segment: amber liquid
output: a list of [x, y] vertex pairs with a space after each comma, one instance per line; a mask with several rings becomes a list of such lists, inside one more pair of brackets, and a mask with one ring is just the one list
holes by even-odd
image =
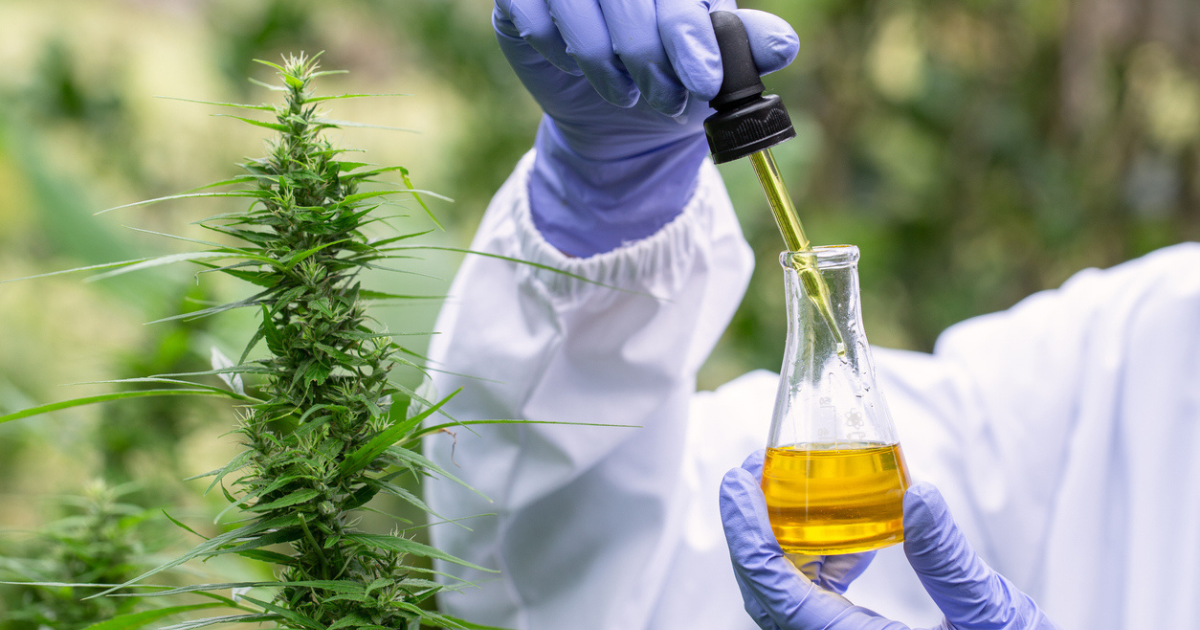
[[886, 445], [869, 443], [848, 445], [840, 448], [818, 449], [803, 444], [767, 450], [763, 471], [762, 488], [765, 495], [771, 526], [784, 552], [817, 555], [852, 553], [876, 549], [903, 541], [903, 495], [911, 482], [898, 444]]

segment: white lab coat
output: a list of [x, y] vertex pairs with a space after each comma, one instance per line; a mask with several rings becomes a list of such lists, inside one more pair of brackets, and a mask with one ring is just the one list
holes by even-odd
[[[748, 374], [712, 392], [695, 392], [695, 377], [743, 295], [753, 262], [715, 167], [704, 165], [696, 192], [681, 215], [653, 236], [588, 259], [568, 259], [544, 241], [531, 223], [527, 195], [528, 155], [490, 204], [472, 248], [563, 269], [576, 278], [492, 258], [468, 257], [455, 280], [430, 352], [438, 367], [476, 379], [440, 372], [429, 385], [433, 396], [463, 389], [446, 408], [456, 419], [521, 418], [535, 421], [635, 425], [627, 428], [535, 424], [481, 426], [427, 439], [425, 454], [491, 500], [442, 479], [427, 483], [430, 507], [446, 519], [491, 514], [432, 530], [438, 548], [500, 572], [494, 575], [439, 562], [437, 568], [480, 585], [441, 598], [444, 611], [473, 621], [524, 630], [754, 629], [734, 582], [717, 508], [719, 479], [765, 442], [778, 377], [765, 371]], [[874, 349], [879, 386], [889, 402], [913, 477], [937, 484], [975, 547], [989, 563], [1032, 596], [1063, 629], [1198, 628], [1200, 620], [1200, 246], [1182, 244], [1105, 271], [1082, 271], [1060, 289], [1036, 294], [1006, 312], [970, 319], [944, 332], [933, 354]], [[848, 593], [849, 599], [910, 624], [931, 625], [940, 619], [897, 547], [884, 550]]]

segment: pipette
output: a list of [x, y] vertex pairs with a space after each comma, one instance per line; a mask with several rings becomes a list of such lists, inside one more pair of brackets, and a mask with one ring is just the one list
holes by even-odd
[[[787, 248], [789, 252], [809, 253], [811, 248], [770, 148], [796, 136], [788, 113], [777, 95], [762, 95], [765, 90], [752, 57], [748, 36], [740, 19], [732, 12], [717, 11], [710, 14], [715, 31], [724, 72], [723, 82], [719, 93], [709, 104], [717, 112], [705, 121], [705, 129], [714, 162], [719, 164], [748, 156], [754, 168]], [[791, 256], [790, 261], [797, 272], [806, 294], [828, 326], [836, 341], [839, 355], [845, 355], [844, 341], [833, 315], [829, 289], [810, 256]]]

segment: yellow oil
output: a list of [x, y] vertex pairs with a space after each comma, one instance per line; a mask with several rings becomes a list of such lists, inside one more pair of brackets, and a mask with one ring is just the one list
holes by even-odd
[[903, 494], [911, 482], [898, 444], [888, 445], [865, 443], [847, 445], [829, 449], [816, 449], [803, 444], [767, 450], [763, 471], [762, 485], [772, 529], [784, 552], [817, 555], [851, 553], [872, 550], [903, 541]]
[[[786, 246], [790, 252], [811, 252], [811, 245], [804, 232], [787, 189], [770, 148], [750, 154], [749, 158], [762, 187]], [[795, 268], [805, 289], [806, 294], [828, 326], [834, 338], [838, 355], [845, 355], [846, 351], [842, 335], [832, 312], [829, 290], [823, 278], [812, 262], [799, 257]]]

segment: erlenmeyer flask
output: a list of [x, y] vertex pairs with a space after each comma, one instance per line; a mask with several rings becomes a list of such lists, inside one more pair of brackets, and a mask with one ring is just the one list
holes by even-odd
[[[856, 246], [816, 247], [809, 252], [785, 252], [779, 257], [784, 268], [789, 322], [787, 342], [761, 481], [773, 530], [784, 552], [817, 555], [861, 552], [903, 541], [903, 495], [910, 481], [888, 409], [877, 388], [868, 343], [862, 328]], [[819, 298], [813, 270], [825, 280], [835, 325], [839, 326], [844, 348], [814, 304]]]

